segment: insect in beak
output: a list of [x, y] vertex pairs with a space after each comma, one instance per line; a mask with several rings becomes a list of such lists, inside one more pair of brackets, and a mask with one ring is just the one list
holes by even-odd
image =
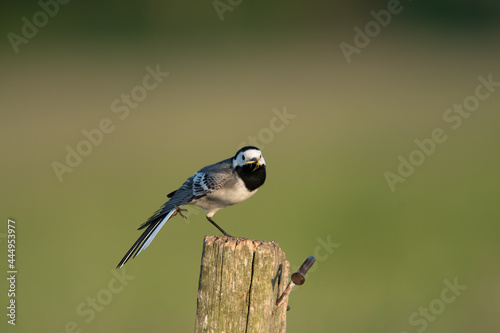
[[252, 172], [256, 170], [256, 169], [260, 167], [260, 161], [256, 159], [251, 160], [244, 163], [246, 164], [255, 164], [254, 169], [253, 167]]

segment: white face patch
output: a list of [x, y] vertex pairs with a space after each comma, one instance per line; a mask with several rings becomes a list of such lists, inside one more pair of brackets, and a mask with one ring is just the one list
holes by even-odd
[[241, 166], [243, 165], [254, 158], [258, 160], [260, 165], [265, 165], [265, 161], [264, 159], [261, 151], [257, 149], [250, 149], [243, 152], [240, 152], [233, 161], [233, 169], [237, 166]]

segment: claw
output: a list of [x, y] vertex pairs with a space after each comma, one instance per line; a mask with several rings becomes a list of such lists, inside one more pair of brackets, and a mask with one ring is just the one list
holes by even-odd
[[174, 215], [178, 214], [185, 219], [187, 219], [187, 217], [181, 213], [184, 211], [187, 212], [187, 209], [183, 209], [177, 206], [175, 206], [175, 211], [173, 216], [176, 216]]

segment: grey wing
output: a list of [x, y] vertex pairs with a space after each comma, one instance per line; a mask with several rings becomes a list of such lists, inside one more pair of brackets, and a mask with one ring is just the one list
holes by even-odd
[[170, 199], [145, 222], [138, 229], [142, 229], [167, 215], [171, 210], [186, 204], [195, 199], [200, 198], [217, 190], [231, 177], [233, 170], [231, 166], [231, 160], [227, 159], [218, 163], [207, 166], [201, 169], [185, 181], [181, 187], [177, 190], [172, 192], [167, 195]]
[[216, 191], [222, 187], [226, 182], [229, 179], [233, 176], [233, 170], [231, 166], [230, 160], [229, 159], [203, 168], [196, 173], [193, 177], [192, 191], [195, 199], [200, 198]]
[[147, 248], [158, 232], [162, 227], [176, 212], [176, 208], [189, 203], [194, 199], [200, 198], [217, 190], [223, 186], [225, 182], [233, 176], [233, 170], [231, 166], [231, 159], [230, 159], [205, 167], [200, 170], [193, 176], [187, 179], [179, 189], [166, 195], [171, 198], [144, 223], [138, 229], [147, 228], [118, 264], [117, 268], [122, 267], [132, 256], [135, 257], [143, 250]]

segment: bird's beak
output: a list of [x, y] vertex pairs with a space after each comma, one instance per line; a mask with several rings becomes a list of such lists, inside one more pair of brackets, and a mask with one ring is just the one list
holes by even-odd
[[253, 168], [252, 172], [256, 170], [256, 169], [260, 167], [260, 161], [257, 159], [254, 159], [250, 160], [244, 163], [247, 164], [255, 164], [254, 168]]

